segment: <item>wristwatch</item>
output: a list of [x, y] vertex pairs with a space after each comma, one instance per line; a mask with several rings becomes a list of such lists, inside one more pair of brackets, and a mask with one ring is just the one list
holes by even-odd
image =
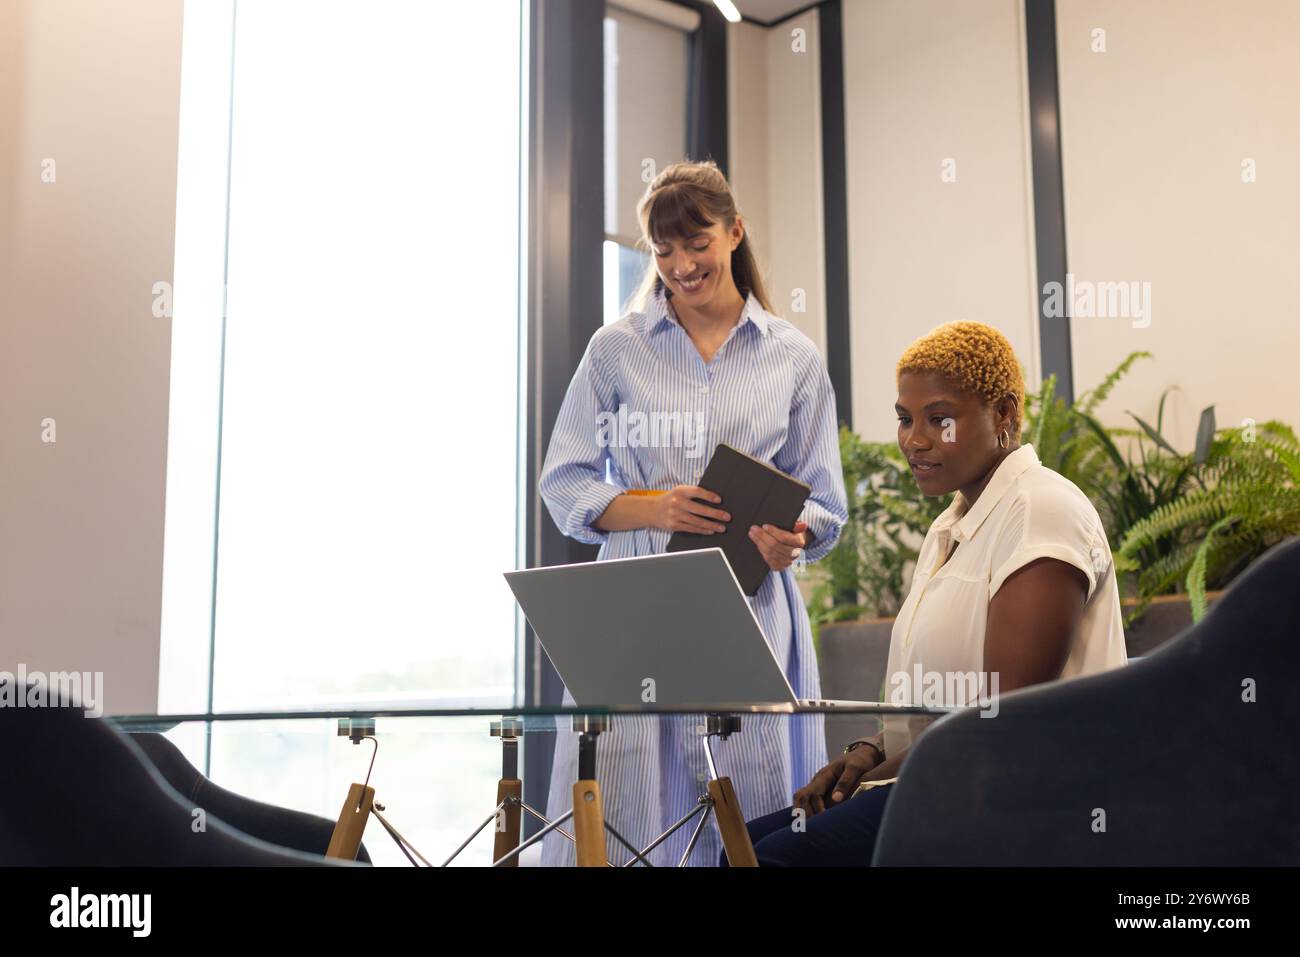
[[883, 763], [886, 757], [883, 748], [873, 740], [859, 740], [846, 745], [843, 750], [843, 754], [848, 754], [864, 744], [872, 747], [880, 754], [880, 761], [877, 763]]

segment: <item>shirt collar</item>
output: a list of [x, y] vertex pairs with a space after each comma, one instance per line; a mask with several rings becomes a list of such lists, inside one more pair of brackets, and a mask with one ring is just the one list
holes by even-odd
[[957, 492], [948, 508], [934, 521], [935, 531], [944, 532], [951, 528], [953, 540], [964, 542], [972, 538], [1000, 500], [1006, 495], [1020, 475], [1040, 462], [1032, 445], [1025, 444], [1007, 455], [999, 465], [987, 485], [977, 498], [973, 508], [968, 510], [961, 492]]
[[[664, 324], [678, 325], [672, 314], [661, 285], [654, 294], [649, 311], [649, 332], [654, 333]], [[768, 334], [768, 316], [752, 291], [748, 295], [738, 325], [742, 326], [747, 322], [751, 322], [764, 337]]]

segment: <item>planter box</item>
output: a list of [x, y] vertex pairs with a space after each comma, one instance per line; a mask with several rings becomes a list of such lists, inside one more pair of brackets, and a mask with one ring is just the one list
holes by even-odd
[[[893, 618], [877, 618], [858, 621], [825, 624], [819, 629], [821, 687], [823, 698], [870, 701], [882, 700]], [[881, 730], [880, 719], [870, 715], [827, 715], [825, 723], [828, 754], [833, 759], [848, 742], [876, 734]]]
[[[1184, 595], [1157, 596], [1147, 608], [1140, 619], [1124, 631], [1129, 658], [1145, 655], [1192, 626], [1190, 600]], [[1127, 600], [1122, 603], [1124, 617], [1128, 615], [1136, 605], [1135, 601]], [[1207, 603], [1211, 605], [1222, 595], [1223, 591], [1207, 592]]]

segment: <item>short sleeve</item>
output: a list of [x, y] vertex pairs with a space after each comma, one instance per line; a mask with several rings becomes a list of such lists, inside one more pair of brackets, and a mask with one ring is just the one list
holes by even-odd
[[1019, 492], [998, 532], [992, 553], [989, 598], [993, 597], [1008, 577], [1031, 562], [1044, 558], [1056, 559], [1079, 569], [1087, 578], [1087, 600], [1091, 598], [1111, 567], [1112, 557], [1105, 533], [1095, 508], [1076, 488], [1056, 486]]

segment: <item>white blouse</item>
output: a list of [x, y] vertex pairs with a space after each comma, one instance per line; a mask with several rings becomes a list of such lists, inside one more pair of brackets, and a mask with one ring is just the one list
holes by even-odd
[[[892, 629], [884, 695], [887, 701], [899, 704], [958, 707], [980, 705], [979, 681], [988, 696], [995, 690], [991, 679], [984, 677], [984, 646], [989, 602], [1012, 572], [1039, 558], [1056, 558], [1082, 570], [1088, 582], [1085, 610], [1060, 678], [1065, 679], [1115, 668], [1127, 662], [1120, 599], [1113, 560], [1101, 519], [1089, 499], [1069, 480], [1041, 464], [1032, 446], [1025, 444], [1004, 458], [970, 511], [960, 492], [929, 529], [920, 550], [910, 590]], [[890, 755], [906, 747], [930, 720], [885, 719], [885, 749]], [[945, 564], [954, 542], [960, 544]]]

